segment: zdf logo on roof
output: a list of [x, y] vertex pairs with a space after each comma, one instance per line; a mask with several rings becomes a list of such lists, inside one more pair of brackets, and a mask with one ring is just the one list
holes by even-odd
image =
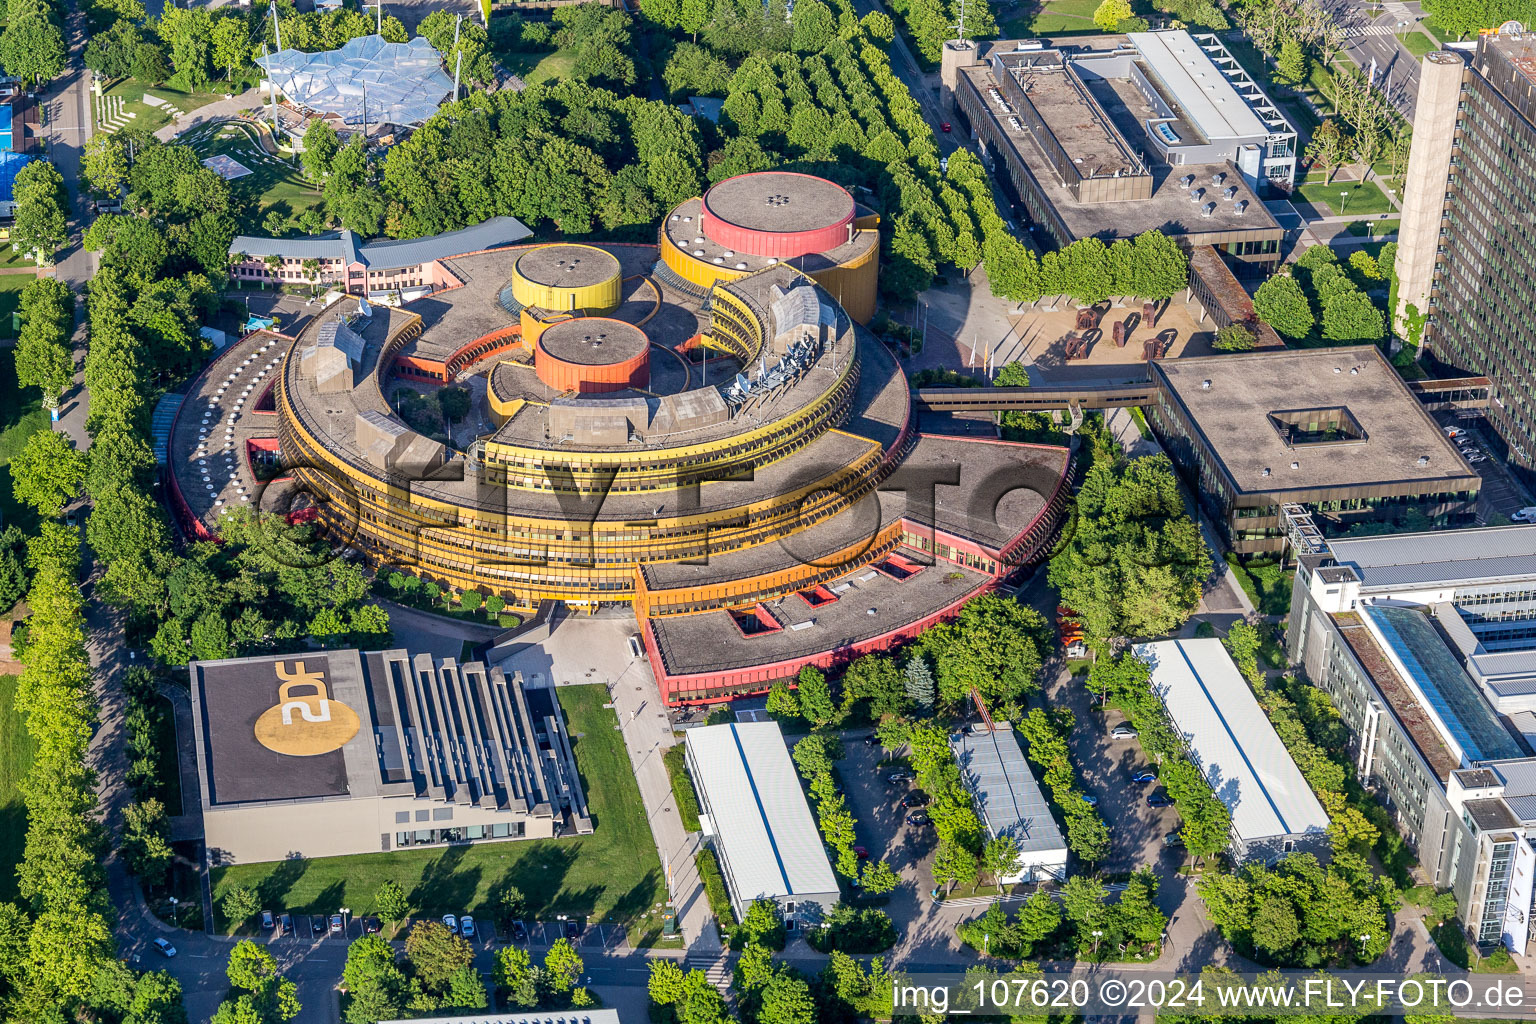
[[361, 724], [358, 714], [345, 703], [330, 697], [322, 670], [307, 670], [305, 661], [294, 662], [291, 672], [281, 660], [274, 665], [278, 680], [278, 703], [261, 714], [254, 725], [255, 738], [264, 746], [277, 753], [292, 756], [316, 756], [339, 749], [359, 731]]

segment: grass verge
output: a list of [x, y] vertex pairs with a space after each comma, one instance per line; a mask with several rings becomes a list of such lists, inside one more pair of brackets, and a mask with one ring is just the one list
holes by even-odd
[[1429, 36], [1422, 32], [1416, 30], [1408, 32], [1405, 36], [1400, 37], [1403, 44], [1416, 58], [1421, 58], [1430, 52], [1438, 48], [1439, 44]]
[[1320, 181], [1311, 181], [1298, 185], [1296, 190], [1303, 199], [1317, 207], [1324, 208], [1332, 215], [1337, 216], [1348, 214], [1363, 216], [1394, 212], [1389, 200], [1374, 182], [1342, 181], [1337, 180], [1326, 184]]
[[1226, 559], [1235, 579], [1258, 611], [1264, 614], [1283, 615], [1290, 611], [1291, 590], [1295, 570], [1283, 570], [1277, 565], [1267, 562], [1245, 566], [1232, 554], [1228, 552]]
[[663, 758], [669, 777], [680, 820], [686, 831], [697, 831], [701, 829], [697, 796], [686, 764], [685, 745], [679, 742], [667, 750]]
[[15, 708], [15, 691], [19, 677], [14, 675], [0, 675], [0, 900], [12, 900], [18, 895], [14, 870], [24, 852], [27, 816], [19, 785], [32, 763], [36, 746]]
[[299, 913], [328, 913], [345, 904], [357, 915], [375, 913], [374, 895], [384, 880], [396, 881], [408, 893], [415, 916], [431, 918], [452, 912], [496, 918], [500, 892], [514, 885], [526, 896], [529, 918], [551, 919], [558, 913], [587, 917], [590, 922], [626, 924], [632, 946], [649, 945], [660, 935], [661, 920], [652, 907], [665, 899], [662, 873], [642, 802], [612, 710], [604, 707], [608, 693], [603, 686], [567, 686], [558, 688], [594, 823], [593, 835], [567, 838], [473, 844], [443, 848], [232, 866], [214, 871], [214, 899], [236, 885], [256, 889], [264, 906]]
[[712, 912], [718, 921], [722, 939], [728, 944], [735, 927], [735, 917], [717, 857], [712, 848], [703, 847], [695, 855], [695, 865], [704, 887], [707, 900]]
[[20, 389], [17, 384], [13, 348], [2, 348], [0, 352], [0, 523], [15, 523], [28, 533], [36, 533], [37, 515], [31, 507], [17, 502], [13, 495], [9, 463], [33, 433], [49, 428], [49, 415], [42, 409], [40, 392], [34, 388]]

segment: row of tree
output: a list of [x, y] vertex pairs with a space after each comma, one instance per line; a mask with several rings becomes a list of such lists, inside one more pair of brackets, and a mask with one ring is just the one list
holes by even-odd
[[1110, 848], [1109, 829], [1094, 807], [1088, 803], [1078, 783], [1066, 737], [1073, 725], [1073, 714], [1066, 708], [1048, 710], [1036, 708], [1016, 722], [1025, 744], [1028, 758], [1037, 765], [1057, 807], [1065, 820], [1068, 846], [1079, 859], [1089, 863], [1098, 863], [1108, 855]]
[[1151, 668], [1129, 651], [1112, 657], [1106, 648], [1100, 650], [1088, 675], [1087, 686], [1107, 698], [1106, 703], [1120, 708], [1137, 730], [1141, 747], [1157, 766], [1158, 781], [1173, 800], [1184, 823], [1180, 833], [1187, 849], [1197, 856], [1210, 856], [1226, 850], [1231, 838], [1231, 814], [1214, 792], [1200, 768], [1190, 758], [1181, 736], [1171, 722], [1159, 697], [1151, 689]]
[[958, 925], [957, 933], [963, 942], [996, 958], [1023, 960], [1043, 957], [1112, 960], [1156, 958], [1167, 919], [1156, 903], [1158, 879], [1150, 867], [1143, 866], [1131, 875], [1116, 902], [1110, 902], [1106, 883], [1096, 876], [1073, 875], [1058, 892], [1038, 888], [1011, 916], [1001, 905], [993, 904], [984, 915]]
[[47, 520], [28, 545], [32, 584], [27, 599], [32, 612], [15, 645], [25, 667], [18, 682], [16, 705], [36, 748], [31, 766], [19, 786], [28, 811], [25, 851], [17, 872], [18, 888], [26, 905], [0, 904], [0, 1004], [9, 1020], [58, 1021], [86, 1016], [119, 1024], [186, 1024], [179, 985], [164, 973], [137, 975], [118, 960], [110, 918], [111, 912], [101, 860], [106, 847], [98, 817], [94, 775], [86, 761], [96, 710], [79, 579], [81, 557], [78, 531]]
[[1020, 868], [1020, 853], [1016, 840], [1006, 835], [990, 838], [974, 808], [971, 796], [962, 779], [961, 770], [949, 741], [949, 731], [938, 723], [916, 723], [906, 733], [906, 742], [918, 785], [929, 798], [927, 810], [938, 841], [932, 867], [935, 884], [952, 888], [956, 885], [975, 887], [984, 875], [1000, 886], [1003, 878], [1016, 875]]
[[834, 773], [835, 762], [843, 757], [842, 741], [834, 734], [815, 734], [800, 740], [793, 749], [793, 759], [811, 794], [823, 838], [834, 853], [834, 867], [843, 877], [859, 883], [865, 892], [874, 895], [883, 895], [893, 890], [899, 882], [897, 875], [885, 860], [871, 861], [861, 867], [854, 847], [856, 838], [854, 828], [857, 823], [838, 788]]
[[1351, 255], [1348, 264], [1341, 263], [1336, 253], [1327, 245], [1312, 245], [1296, 262], [1264, 282], [1255, 292], [1254, 303], [1256, 314], [1283, 336], [1300, 340], [1319, 334], [1324, 341], [1339, 344], [1375, 343], [1386, 337], [1388, 328], [1387, 314], [1365, 289], [1372, 288], [1384, 302], [1390, 293], [1385, 281], [1394, 273], [1396, 243], [1388, 243], [1376, 259], [1361, 251]]

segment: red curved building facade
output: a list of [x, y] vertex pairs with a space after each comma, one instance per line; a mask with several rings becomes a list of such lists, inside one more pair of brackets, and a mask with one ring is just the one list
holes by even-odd
[[834, 183], [814, 176], [790, 172], [774, 171], [740, 175], [724, 180], [708, 190], [703, 197], [699, 228], [708, 239], [733, 251], [769, 258], [789, 259], [836, 249], [850, 240], [856, 205], [850, 193]]
[[581, 317], [555, 323], [540, 333], [534, 352], [535, 371], [542, 382], [560, 392], [594, 394], [646, 387], [649, 382], [648, 338], [642, 329], [625, 321], [604, 317]]

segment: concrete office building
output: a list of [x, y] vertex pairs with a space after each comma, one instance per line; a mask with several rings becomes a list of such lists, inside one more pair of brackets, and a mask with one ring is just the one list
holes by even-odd
[[1157, 228], [1188, 247], [1211, 245], [1222, 251], [1242, 275], [1257, 275], [1278, 265], [1283, 232], [1258, 199], [1272, 189], [1288, 190], [1295, 179], [1296, 132], [1214, 36], [1197, 38], [1181, 30], [1098, 38], [1047, 48], [1036, 41], [987, 45], [952, 44], [943, 52], [942, 83], [998, 176], [1009, 182], [1032, 218], [1059, 246], [1090, 235], [1109, 241]]
[[1174, 728], [1185, 744], [1189, 755], [1232, 816], [1232, 834], [1229, 852], [1237, 863], [1253, 860], [1272, 862], [1291, 852], [1309, 852], [1322, 857], [1329, 851], [1328, 827], [1329, 819], [1219, 638], [1160, 641], [1136, 645], [1135, 655], [1151, 667], [1151, 688], [1161, 701]]
[[686, 761], [700, 800], [701, 825], [717, 856], [735, 913], [741, 919], [755, 900], [768, 898], [778, 905], [788, 930], [818, 922], [839, 899], [839, 886], [828, 861], [823, 842], [779, 726], [772, 721], [699, 727], [686, 731]]
[[1536, 757], [1519, 727], [1536, 716], [1536, 527], [1518, 526], [1335, 540], [1299, 558], [1287, 637], [1288, 655], [1332, 698], [1353, 736], [1351, 753], [1359, 778], [1378, 790], [1434, 884], [1455, 890], [1463, 922], [1476, 940], [1524, 952], [1531, 902], [1532, 853], [1529, 838], [1536, 827]]
[[1399, 282], [1395, 324], [1407, 336], [1414, 314], [1428, 318], [1423, 327], [1424, 354], [1443, 376], [1480, 375], [1490, 378], [1492, 399], [1487, 414], [1509, 462], [1528, 482], [1536, 478], [1536, 396], [1531, 387], [1531, 368], [1536, 355], [1536, 330], [1529, 312], [1536, 303], [1536, 284], [1529, 270], [1536, 264], [1536, 239], [1530, 230], [1530, 208], [1536, 193], [1536, 41], [1519, 22], [1510, 22], [1479, 37], [1474, 52], [1436, 51], [1423, 57], [1410, 156], [1406, 174], [1396, 270]]
[[972, 797], [990, 838], [1010, 836], [1019, 849], [1019, 870], [997, 880], [1004, 884], [1066, 878], [1068, 847], [1010, 724], [973, 725], [949, 739], [965, 785]]
[[591, 833], [592, 825], [561, 710], [551, 688], [524, 686], [520, 676], [509, 681], [499, 669], [395, 651], [322, 651], [194, 663], [189, 667], [198, 776], [183, 782], [200, 794], [205, 844], [215, 865], [376, 852], [404, 848]]
[[1375, 346], [1351, 348], [1284, 350], [1154, 361], [1148, 365], [1157, 394], [1146, 410], [1148, 422], [1232, 550], [1242, 554], [1279, 553], [1286, 543], [1282, 504], [1305, 505], [1324, 534], [1341, 534], [1360, 521], [1399, 521], [1417, 515], [1433, 525], [1461, 525], [1474, 515], [1480, 480]]

